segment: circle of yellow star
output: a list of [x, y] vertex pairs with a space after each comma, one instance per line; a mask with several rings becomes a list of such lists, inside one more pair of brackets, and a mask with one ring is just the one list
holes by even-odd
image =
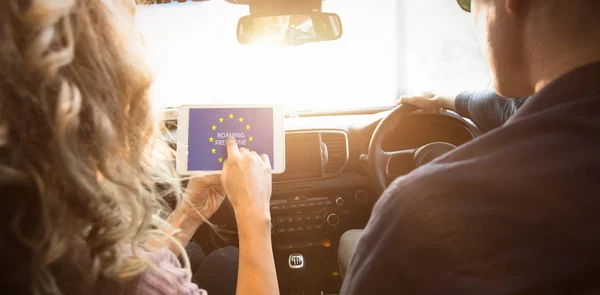
[[212, 128], [213, 131], [217, 129], [217, 126], [215, 125], [213, 125]]
[[249, 142], [253, 142], [253, 139], [255, 139], [251, 136], [248, 138]]
[[232, 119], [234, 118], [234, 115], [233, 114], [229, 114], [229, 118]]
[[247, 126], [246, 124], [246, 130], [250, 130], [251, 128], [252, 127], [248, 124]]
[[209, 138], [209, 142], [214, 142], [214, 138], [212, 136], [210, 137]]
[[211, 151], [212, 154], [216, 154], [216, 150], [214, 147]]
[[221, 116], [221, 118], [219, 118], [219, 122], [222, 123], [224, 122], [224, 120]]
[[240, 123], [244, 122], [244, 121], [243, 117], [240, 117], [239, 120]]
[[218, 160], [219, 163], [223, 163], [223, 158], [221, 157], [219, 157]]

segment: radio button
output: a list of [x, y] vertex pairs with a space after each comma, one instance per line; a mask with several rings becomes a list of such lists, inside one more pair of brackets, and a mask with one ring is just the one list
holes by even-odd
[[337, 214], [333, 213], [328, 215], [326, 221], [329, 226], [334, 227], [338, 226], [340, 223], [340, 218]]
[[368, 195], [364, 190], [360, 190], [355, 193], [355, 198], [356, 202], [361, 203], [363, 203], [367, 201], [368, 199]]
[[297, 202], [307, 200], [307, 196], [303, 196], [302, 194], [302, 196], [298, 195], [300, 196], [295, 196], [288, 198], [288, 201], [293, 202]]

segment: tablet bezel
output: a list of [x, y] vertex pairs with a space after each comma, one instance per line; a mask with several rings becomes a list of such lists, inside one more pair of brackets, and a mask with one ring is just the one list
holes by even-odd
[[273, 117], [274, 127], [273, 125], [274, 139], [273, 162], [276, 167], [272, 167], [272, 174], [282, 174], [285, 170], [285, 140], [284, 117], [284, 109], [282, 105], [234, 105], [220, 104], [218, 105], [183, 105], [179, 108], [177, 132], [176, 167], [177, 172], [182, 175], [204, 175], [221, 174], [222, 170], [212, 171], [188, 171], [188, 159], [187, 155], [188, 151], [189, 133], [189, 117], [190, 109], [207, 109], [226, 108], [230, 109], [243, 108], [272, 108], [273, 112]]

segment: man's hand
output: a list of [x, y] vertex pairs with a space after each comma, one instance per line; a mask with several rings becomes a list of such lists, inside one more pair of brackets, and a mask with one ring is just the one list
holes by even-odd
[[251, 152], [244, 148], [238, 148], [236, 140], [230, 137], [227, 141], [227, 147], [228, 157], [224, 165], [221, 177], [221, 182], [230, 201], [235, 211], [239, 224], [241, 220], [247, 217], [264, 219], [266, 221], [270, 220], [269, 206], [272, 190], [272, 178], [270, 161], [267, 155], [259, 155], [255, 152]]
[[436, 113], [440, 113], [445, 109], [447, 109], [455, 111], [455, 103], [456, 95], [437, 95], [433, 93], [429, 92], [425, 92], [419, 95], [408, 95], [400, 97], [397, 101], [397, 104], [409, 104], [428, 111]]
[[[209, 176], [193, 177], [188, 184], [186, 194], [187, 202], [188, 200], [205, 219], [209, 219], [219, 208], [226, 196], [225, 191], [220, 181], [220, 175], [211, 175]], [[200, 216], [189, 216], [193, 218]]]

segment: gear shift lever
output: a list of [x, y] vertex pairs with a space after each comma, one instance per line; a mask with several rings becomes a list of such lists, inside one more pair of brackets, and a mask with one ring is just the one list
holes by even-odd
[[300, 269], [304, 267], [304, 259], [303, 255], [298, 253], [294, 253], [289, 256], [288, 262], [288, 266], [292, 269]]
[[298, 253], [294, 253], [288, 256], [288, 272], [291, 284], [296, 288], [297, 294], [320, 294], [320, 290], [318, 284], [319, 280], [316, 280], [314, 276], [311, 277], [311, 273], [314, 275], [315, 268], [316, 264], [310, 264], [311, 261], [306, 260], [302, 254]]

